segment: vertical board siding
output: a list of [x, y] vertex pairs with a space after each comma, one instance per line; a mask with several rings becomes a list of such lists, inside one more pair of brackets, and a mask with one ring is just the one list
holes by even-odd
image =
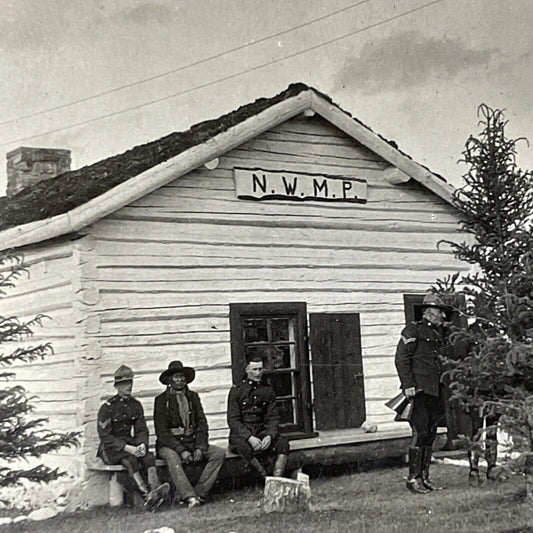
[[[100, 401], [113, 393], [112, 374], [120, 364], [129, 364], [137, 374], [133, 391], [142, 401], [151, 427], [153, 396], [163, 389], [157, 377], [174, 358], [197, 369], [197, 377], [190, 387], [200, 393], [210, 425], [212, 438], [223, 444], [226, 438], [225, 399], [231, 384], [229, 303], [306, 301], [308, 313], [349, 312], [360, 314], [367, 419], [386, 426], [394, 417], [382, 404], [396, 393], [399, 383], [394, 370], [393, 358], [398, 335], [403, 325], [403, 294], [424, 292], [439, 277], [464, 267], [444, 249], [436, 250], [440, 239], [457, 239], [457, 217], [450, 206], [418, 184], [411, 182], [393, 186], [382, 178], [389, 164], [320, 118], [293, 119], [221, 156], [217, 169], [200, 168], [95, 223], [90, 230], [92, 267], [82, 274], [82, 285], [92, 286], [98, 293], [97, 303], [86, 311], [93, 318], [90, 336], [101, 348], [99, 369], [102, 386]], [[359, 177], [368, 180], [367, 204], [239, 200], [235, 195], [232, 169], [236, 166]], [[96, 405], [85, 417], [94, 424]]]
[[315, 393], [314, 408], [317, 428], [326, 430], [359, 427], [365, 420], [366, 416], [360, 329], [360, 319], [358, 313], [341, 313], [331, 314], [311, 313], [310, 318], [310, 343], [313, 354], [312, 368], [313, 372], [313, 389]]

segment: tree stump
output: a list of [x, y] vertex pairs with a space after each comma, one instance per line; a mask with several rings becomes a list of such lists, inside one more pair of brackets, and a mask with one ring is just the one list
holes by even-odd
[[275, 511], [282, 512], [295, 512], [309, 509], [310, 497], [310, 491], [308, 477], [304, 474], [299, 474], [299, 480], [294, 480], [281, 477], [266, 477], [263, 501], [263, 512], [271, 512]]

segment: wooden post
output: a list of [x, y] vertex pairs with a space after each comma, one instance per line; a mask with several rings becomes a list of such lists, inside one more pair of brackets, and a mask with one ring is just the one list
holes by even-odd
[[309, 509], [310, 492], [308, 482], [278, 477], [267, 477], [265, 481], [265, 485], [263, 503], [262, 507], [264, 512], [271, 512], [275, 511], [282, 512], [295, 512]]
[[117, 474], [118, 473], [114, 472], [110, 480], [109, 493], [109, 505], [112, 507], [116, 507], [121, 506], [124, 502], [124, 495], [123, 488], [118, 481]]

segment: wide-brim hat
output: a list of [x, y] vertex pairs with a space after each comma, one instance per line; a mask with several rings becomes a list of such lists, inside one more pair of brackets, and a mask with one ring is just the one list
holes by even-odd
[[440, 309], [445, 310], [449, 308], [449, 306], [445, 304], [443, 300], [436, 294], [431, 293], [425, 295], [423, 301], [421, 305], [422, 308], [427, 308], [431, 307]]
[[125, 382], [133, 381], [134, 374], [131, 368], [125, 365], [121, 365], [114, 374], [114, 385]]
[[184, 367], [181, 361], [173, 361], [168, 365], [168, 369], [166, 370], [160, 375], [159, 380], [163, 385], [168, 385], [170, 377], [174, 374], [179, 373], [184, 374], [187, 383], [191, 383], [195, 377], [195, 371], [192, 367]]

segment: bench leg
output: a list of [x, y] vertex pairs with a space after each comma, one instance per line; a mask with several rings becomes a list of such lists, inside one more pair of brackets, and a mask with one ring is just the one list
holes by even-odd
[[117, 473], [115, 472], [112, 476], [109, 483], [109, 505], [112, 507], [122, 506], [124, 502], [124, 491], [122, 485], [118, 482]]

